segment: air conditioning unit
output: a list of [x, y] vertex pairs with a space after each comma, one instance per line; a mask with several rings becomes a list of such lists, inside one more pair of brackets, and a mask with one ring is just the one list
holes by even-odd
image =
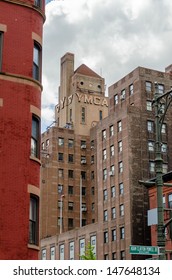
[[87, 210], [88, 209], [84, 206], [83, 208], [82, 206], [82, 212], [86, 212]]
[[82, 146], [81, 144], [81, 149], [86, 149], [86, 145], [84, 143]]
[[81, 164], [86, 164], [86, 160], [84, 158], [82, 161], [81, 159]]
[[114, 176], [114, 171], [110, 171], [109, 174], [109, 176]]
[[94, 164], [94, 160], [91, 160], [91, 164]]
[[120, 98], [121, 100], [125, 100], [125, 94], [121, 94]]

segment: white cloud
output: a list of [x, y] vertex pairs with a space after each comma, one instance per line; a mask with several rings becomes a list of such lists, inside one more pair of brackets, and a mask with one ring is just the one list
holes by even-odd
[[138, 66], [149, 67], [153, 69], [162, 70], [168, 65], [172, 63], [171, 59], [172, 37], [172, 1], [168, 0], [161, 1], [153, 0], [70, 0], [58, 0], [47, 3], [46, 10], [46, 21], [44, 25], [43, 66], [43, 83], [44, 89], [42, 101], [43, 110], [42, 119], [44, 130], [44, 123], [52, 123], [53, 119], [53, 108], [57, 102], [58, 91], [60, 72], [60, 58], [67, 52], [73, 52], [75, 55], [75, 68], [84, 63], [103, 76], [108, 87], [109, 86]]

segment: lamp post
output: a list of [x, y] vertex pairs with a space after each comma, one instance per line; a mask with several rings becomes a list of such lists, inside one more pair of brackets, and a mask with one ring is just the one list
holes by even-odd
[[164, 225], [164, 221], [163, 200], [163, 189], [162, 191], [163, 185], [163, 177], [162, 179], [163, 171], [162, 173], [163, 162], [161, 148], [162, 143], [161, 138], [161, 131], [165, 116], [170, 104], [172, 100], [172, 90], [169, 91], [163, 94], [159, 93], [158, 85], [159, 84], [155, 83], [155, 93], [153, 103], [155, 110], [155, 122], [156, 142], [155, 151], [156, 155], [155, 160], [156, 184], [157, 190], [157, 205], [158, 211], [157, 213], [158, 217], [157, 238], [157, 246], [161, 248], [161, 254], [159, 257], [160, 261], [165, 259], [165, 242]]

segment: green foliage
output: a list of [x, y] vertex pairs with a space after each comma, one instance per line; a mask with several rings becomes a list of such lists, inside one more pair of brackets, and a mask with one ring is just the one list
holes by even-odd
[[90, 243], [90, 241], [86, 247], [85, 254], [81, 256], [81, 260], [96, 260], [96, 257], [93, 251], [94, 249], [93, 245], [92, 247]]

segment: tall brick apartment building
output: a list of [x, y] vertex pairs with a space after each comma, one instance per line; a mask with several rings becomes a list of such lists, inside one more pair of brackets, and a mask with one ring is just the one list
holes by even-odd
[[[78, 259], [83, 252], [89, 240], [94, 247], [97, 259], [138, 259], [144, 256], [129, 255], [129, 245], [150, 245], [150, 229], [147, 225], [147, 213], [149, 201], [147, 189], [140, 185], [138, 181], [155, 177], [155, 141], [154, 110], [151, 105], [154, 93], [154, 81], [158, 82], [160, 93], [170, 89], [172, 84], [172, 77], [169, 66], [166, 72], [162, 72], [141, 67], [137, 68], [119, 81], [109, 87], [108, 114], [107, 107], [104, 97], [103, 86], [99, 77], [82, 65], [77, 70], [73, 71], [73, 54], [66, 54], [61, 60], [61, 79], [59, 103], [56, 107], [56, 125], [43, 133], [42, 143], [45, 154], [42, 171], [42, 204], [41, 211], [42, 219], [41, 239], [42, 259]], [[172, 128], [172, 122], [170, 118], [171, 110], [170, 109], [162, 127], [163, 172], [165, 173], [172, 168], [172, 164], [170, 156], [172, 152], [172, 140], [169, 135]], [[68, 67], [65, 68], [65, 63], [68, 59]]]
[[0, 259], [38, 259], [39, 245], [39, 222], [40, 170], [40, 151], [39, 147], [40, 139], [41, 92], [42, 91], [41, 78], [42, 27], [45, 19], [44, 10], [44, 0], [40, 1], [28, 0], [24, 1], [2, 0], [0, 3]]

